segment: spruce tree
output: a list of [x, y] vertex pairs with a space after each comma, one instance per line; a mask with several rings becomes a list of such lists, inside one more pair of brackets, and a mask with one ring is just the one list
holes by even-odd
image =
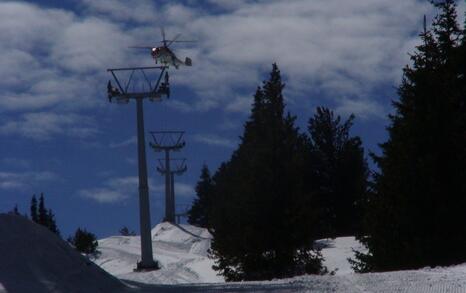
[[37, 200], [35, 194], [32, 196], [30, 208], [31, 220], [36, 223], [38, 222], [37, 205]]
[[212, 182], [209, 169], [205, 163], [202, 168], [200, 178], [196, 186], [196, 192], [197, 198], [195, 199], [191, 208], [188, 212], [188, 224], [195, 225], [201, 227], [209, 227], [209, 217], [211, 205], [212, 187]]
[[16, 203], [14, 207], [10, 212], [9, 210], [8, 214], [19, 216], [20, 214], [18, 209], [18, 205]]
[[246, 123], [239, 147], [234, 152], [229, 160], [223, 163], [212, 178], [213, 184], [211, 231], [214, 237], [211, 248], [212, 254], [216, 261], [215, 267], [228, 281], [237, 280], [257, 280], [291, 276], [306, 273], [318, 273], [322, 271], [321, 260], [318, 253], [312, 250], [314, 216], [310, 207], [311, 192], [306, 177], [309, 152], [306, 136], [300, 133], [295, 124], [295, 117], [285, 113], [285, 105], [282, 93], [284, 86], [278, 66], [274, 64], [269, 78], [256, 91], [250, 117]]
[[68, 242], [72, 244], [75, 248], [78, 251], [85, 254], [93, 254], [97, 253], [98, 242], [95, 235], [93, 233], [89, 232], [85, 229], [78, 228], [75, 233], [73, 237], [68, 237]]
[[60, 236], [60, 232], [56, 224], [55, 216], [51, 209], [47, 209], [45, 203], [45, 198], [42, 192], [39, 199], [39, 206], [37, 206], [37, 200], [34, 194], [31, 200], [31, 205], [30, 209], [31, 213], [31, 220], [41, 225], [46, 227], [54, 233]]
[[349, 132], [353, 124], [354, 116], [353, 114], [343, 123], [339, 115], [335, 116], [333, 112], [327, 108], [318, 107], [314, 116], [309, 119], [308, 126], [310, 137], [310, 145], [314, 160], [319, 164], [314, 164], [312, 172], [316, 172], [319, 178], [315, 178], [319, 184], [319, 195], [316, 202], [321, 210], [319, 219], [323, 230], [323, 237], [329, 237], [355, 235], [360, 226], [361, 210], [361, 205], [366, 194], [368, 170], [364, 155], [361, 139], [356, 136], [350, 136]]
[[412, 65], [405, 67], [403, 79], [398, 91], [400, 99], [393, 103], [396, 111], [390, 118], [389, 139], [381, 145], [382, 155], [373, 157], [380, 170], [374, 176], [374, 185], [367, 204], [366, 230], [362, 239], [369, 249], [369, 254], [358, 254], [356, 265], [357, 269], [377, 271], [416, 268], [425, 266], [446, 265], [466, 261], [465, 240], [466, 227], [464, 223], [466, 219], [466, 169], [465, 100], [464, 81], [465, 67], [458, 66], [464, 59], [459, 42], [460, 31], [456, 21], [455, 1], [445, 0], [434, 5], [441, 10], [433, 24], [433, 30], [421, 33], [422, 43], [412, 57]]
[[41, 225], [48, 227], [48, 215], [47, 210], [45, 207], [45, 202], [44, 197], [42, 192], [40, 195], [39, 201], [38, 212], [38, 223]]
[[58, 235], [60, 235], [60, 232], [56, 224], [55, 217], [51, 209], [48, 209], [47, 214], [47, 223], [46, 227], [50, 229], [49, 230]]

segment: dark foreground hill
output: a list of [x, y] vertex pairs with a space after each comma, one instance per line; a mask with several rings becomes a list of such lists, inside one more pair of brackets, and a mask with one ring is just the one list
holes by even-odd
[[0, 214], [0, 292], [16, 293], [21, 292], [35, 293], [50, 292], [70, 293], [77, 292], [89, 293], [96, 292], [108, 292], [123, 291], [126, 287], [117, 279], [104, 271], [99, 267], [74, 250], [70, 245], [47, 229], [21, 216]]

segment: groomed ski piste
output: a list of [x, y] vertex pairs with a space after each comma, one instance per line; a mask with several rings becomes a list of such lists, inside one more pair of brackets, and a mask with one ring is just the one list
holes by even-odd
[[326, 259], [324, 263], [335, 274], [320, 276], [309, 275], [286, 279], [267, 281], [226, 283], [211, 267], [214, 262], [208, 257], [211, 235], [204, 229], [186, 225], [159, 224], [152, 231], [154, 255], [161, 265], [161, 269], [157, 271], [138, 273], [132, 272], [139, 257], [139, 236], [113, 236], [99, 241], [100, 256], [92, 261], [76, 252], [70, 245], [46, 229], [21, 216], [0, 214], [0, 292], [15, 293], [30, 292], [39, 293], [52, 292], [56, 293], [91, 292], [136, 292], [298, 292], [427, 292], [466, 292], [466, 264], [451, 267], [380, 273], [357, 274], [352, 271], [347, 259], [353, 256], [353, 249], [362, 249], [361, 245], [351, 237], [321, 240], [322, 254]]

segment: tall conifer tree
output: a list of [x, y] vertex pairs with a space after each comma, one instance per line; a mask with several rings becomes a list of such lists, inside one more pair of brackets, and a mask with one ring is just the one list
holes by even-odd
[[373, 156], [380, 170], [375, 176], [374, 188], [368, 203], [367, 231], [362, 239], [369, 249], [369, 254], [358, 254], [358, 269], [375, 271], [414, 268], [430, 265], [444, 265], [466, 261], [466, 240], [464, 236], [466, 232], [466, 196], [466, 156], [464, 75], [466, 69], [457, 65], [461, 63], [459, 40], [460, 31], [456, 22], [455, 1], [445, 0], [434, 5], [440, 9], [440, 14], [435, 18], [432, 31], [421, 33], [422, 43], [412, 57], [412, 65], [405, 67], [402, 83], [398, 91], [401, 100], [394, 102], [396, 113], [390, 117], [391, 124], [388, 128], [389, 138], [385, 143], [381, 144], [382, 152], [380, 156]]
[[358, 136], [350, 136], [349, 132], [353, 124], [354, 116], [353, 114], [344, 122], [330, 110], [326, 108], [318, 107], [314, 116], [309, 119], [308, 128], [310, 136], [310, 143], [314, 158], [319, 163], [312, 166], [319, 176], [319, 194], [317, 203], [320, 207], [321, 211], [319, 219], [324, 230], [322, 237], [328, 237], [354, 235], [359, 228], [361, 220], [361, 205], [366, 194], [368, 171], [361, 140]]
[[37, 223], [38, 222], [37, 205], [37, 200], [35, 194], [32, 196], [30, 209], [31, 219], [32, 221]]
[[216, 260], [216, 269], [229, 280], [255, 280], [291, 276], [304, 273], [319, 273], [322, 268], [319, 255], [312, 251], [312, 214], [309, 209], [310, 192], [305, 177], [307, 170], [308, 147], [306, 137], [298, 132], [298, 128], [294, 125], [295, 117], [285, 113], [285, 106], [282, 93], [284, 87], [278, 67], [274, 64], [268, 80], [256, 90], [251, 114], [245, 125], [240, 145], [228, 162], [223, 163], [213, 177], [214, 186], [212, 226], [211, 230], [214, 236], [212, 244], [212, 252]]
[[44, 193], [41, 193], [39, 198], [38, 215], [38, 223], [44, 226], [48, 227], [48, 215], [47, 210], [45, 207], [45, 200], [43, 194]]
[[56, 224], [55, 217], [55, 216], [51, 209], [48, 209], [47, 214], [47, 226], [49, 229], [49, 230], [58, 235], [60, 235], [60, 232]]
[[55, 217], [51, 209], [47, 209], [45, 203], [45, 198], [42, 192], [39, 199], [39, 205], [37, 205], [37, 200], [34, 194], [32, 198], [30, 210], [31, 214], [31, 220], [41, 225], [46, 227], [54, 233], [60, 236], [60, 232], [56, 224]]
[[195, 199], [191, 208], [188, 212], [188, 223], [201, 227], [209, 227], [209, 217], [211, 206], [212, 186], [212, 182], [209, 169], [208, 169], [207, 165], [204, 164], [201, 171], [200, 179], [196, 186], [196, 192], [197, 198]]

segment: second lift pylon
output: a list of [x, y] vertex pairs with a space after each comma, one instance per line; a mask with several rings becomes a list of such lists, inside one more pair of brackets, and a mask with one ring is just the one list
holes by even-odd
[[165, 158], [158, 161], [157, 171], [165, 176], [165, 215], [164, 220], [175, 224], [175, 203], [174, 180], [174, 175], [180, 175], [187, 171], [186, 159], [174, 159], [170, 158], [170, 151], [179, 151], [186, 145], [183, 139], [184, 131], [152, 131], [151, 134], [154, 142], [149, 145], [157, 152], [165, 152]]

